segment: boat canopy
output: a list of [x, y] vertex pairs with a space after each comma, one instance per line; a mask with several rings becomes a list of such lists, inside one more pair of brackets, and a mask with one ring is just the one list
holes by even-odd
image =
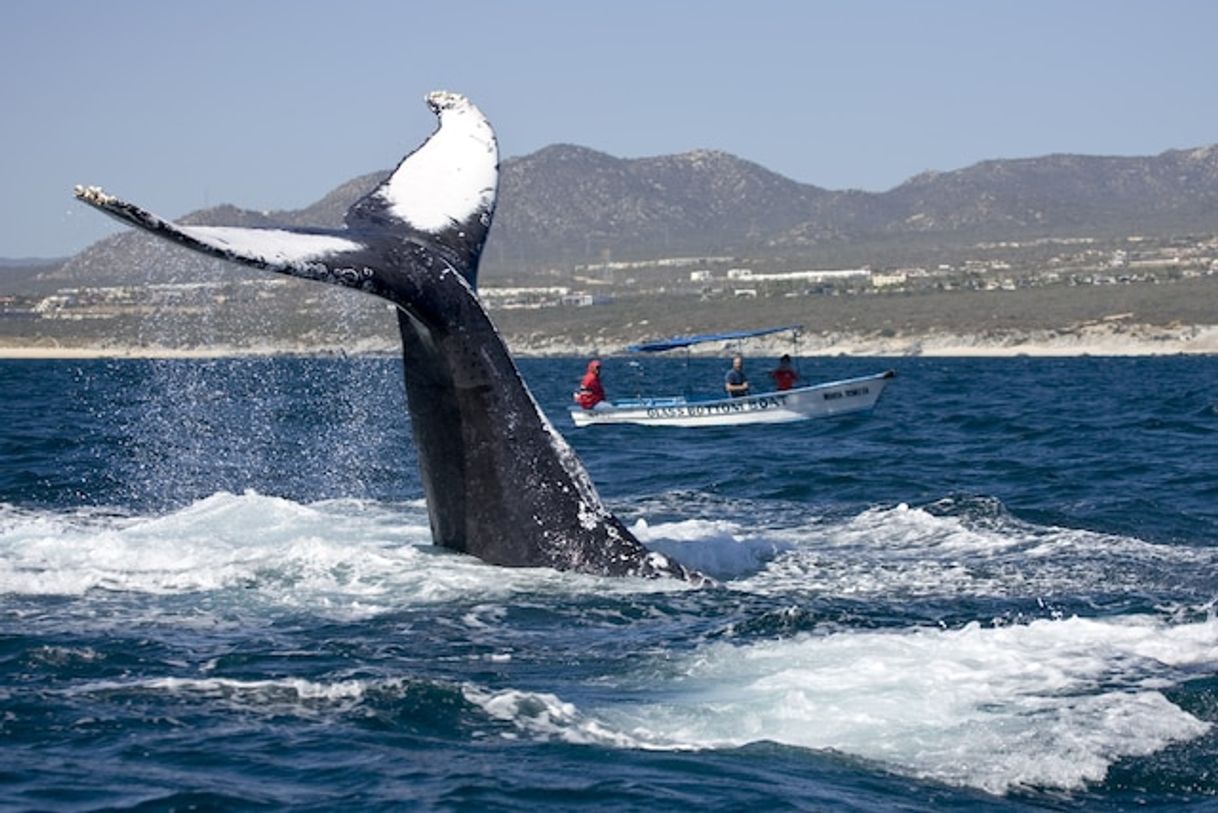
[[754, 337], [785, 331], [797, 331], [802, 329], [802, 325], [787, 325], [775, 327], [674, 337], [630, 345], [626, 349], [632, 352], [661, 352], [707, 342], [724, 341]]

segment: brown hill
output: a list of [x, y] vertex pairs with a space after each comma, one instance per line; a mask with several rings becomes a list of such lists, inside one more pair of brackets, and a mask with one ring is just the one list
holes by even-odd
[[[702, 150], [677, 155], [625, 160], [573, 145], [557, 145], [502, 163], [500, 204], [485, 256], [484, 279], [499, 270], [558, 268], [605, 259], [643, 259], [685, 255], [801, 257], [814, 264], [839, 246], [933, 238], [945, 241], [996, 240], [1068, 233], [1073, 235], [1152, 234], [1198, 230], [1218, 233], [1218, 146], [1170, 151], [1154, 157], [1107, 157], [1055, 155], [1031, 159], [986, 161], [958, 171], [922, 174], [887, 192], [830, 191], [797, 182], [725, 153]], [[222, 271], [220, 264], [144, 235], [129, 231], [98, 242], [54, 270], [49, 277], [65, 284], [210, 279]], [[388, 173], [383, 171], [354, 178], [306, 209], [262, 214], [225, 205], [193, 213], [183, 221], [210, 225], [340, 224], [346, 208]]]

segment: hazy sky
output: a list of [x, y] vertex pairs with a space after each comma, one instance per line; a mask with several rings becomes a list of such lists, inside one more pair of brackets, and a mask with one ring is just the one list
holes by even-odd
[[71, 200], [74, 183], [96, 184], [170, 218], [219, 202], [259, 209], [301, 208], [355, 175], [389, 168], [433, 130], [434, 119], [421, 100], [429, 89], [446, 88], [468, 94], [493, 121], [504, 157], [525, 155], [553, 142], [575, 143], [627, 158], [703, 148], [724, 150], [797, 180], [832, 189], [885, 190], [924, 170], [954, 170], [988, 158], [1026, 157], [1058, 152], [1139, 156], [1218, 142], [1218, 3], [1211, 0], [1034, 0], [665, 2], [658, 0], [557, 1], [231, 0], [3, 0], [0, 4], [0, 257], [65, 256], [122, 227]]

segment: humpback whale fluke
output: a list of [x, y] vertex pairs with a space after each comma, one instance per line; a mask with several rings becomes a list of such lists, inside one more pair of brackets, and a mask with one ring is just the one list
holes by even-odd
[[498, 149], [493, 130], [481, 112], [462, 95], [438, 90], [425, 97], [440, 125], [423, 144], [404, 158], [387, 180], [347, 210], [344, 229], [206, 227], [175, 224], [93, 187], [76, 186], [76, 198], [124, 222], [206, 254], [278, 273], [356, 288], [396, 304], [402, 341], [407, 398], [434, 543], [501, 566], [541, 566], [606, 575], [671, 576], [699, 581], [703, 578], [657, 552], [649, 552], [602, 503], [582, 463], [537, 405], [475, 292], [479, 258], [492, 221], [498, 185]]

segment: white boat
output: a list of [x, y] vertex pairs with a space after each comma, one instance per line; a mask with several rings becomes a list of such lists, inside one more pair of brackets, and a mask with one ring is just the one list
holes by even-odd
[[[682, 396], [639, 398], [600, 403], [590, 410], [574, 405], [569, 411], [576, 427], [605, 424], [636, 424], [657, 426], [700, 427], [792, 422], [864, 411], [873, 408], [895, 371], [888, 370], [877, 374], [784, 390], [778, 390], [745, 396], [704, 399], [688, 399]], [[800, 325], [679, 337], [630, 346], [633, 352], [660, 352], [706, 342], [735, 340], [782, 331], [792, 331], [797, 337]]]
[[571, 418], [577, 427], [601, 424], [637, 424], [684, 427], [737, 425], [761, 423], [783, 423], [845, 414], [872, 409], [895, 372], [889, 370], [873, 375], [748, 396], [708, 400], [688, 400], [682, 396], [623, 400], [589, 410], [571, 407]]

